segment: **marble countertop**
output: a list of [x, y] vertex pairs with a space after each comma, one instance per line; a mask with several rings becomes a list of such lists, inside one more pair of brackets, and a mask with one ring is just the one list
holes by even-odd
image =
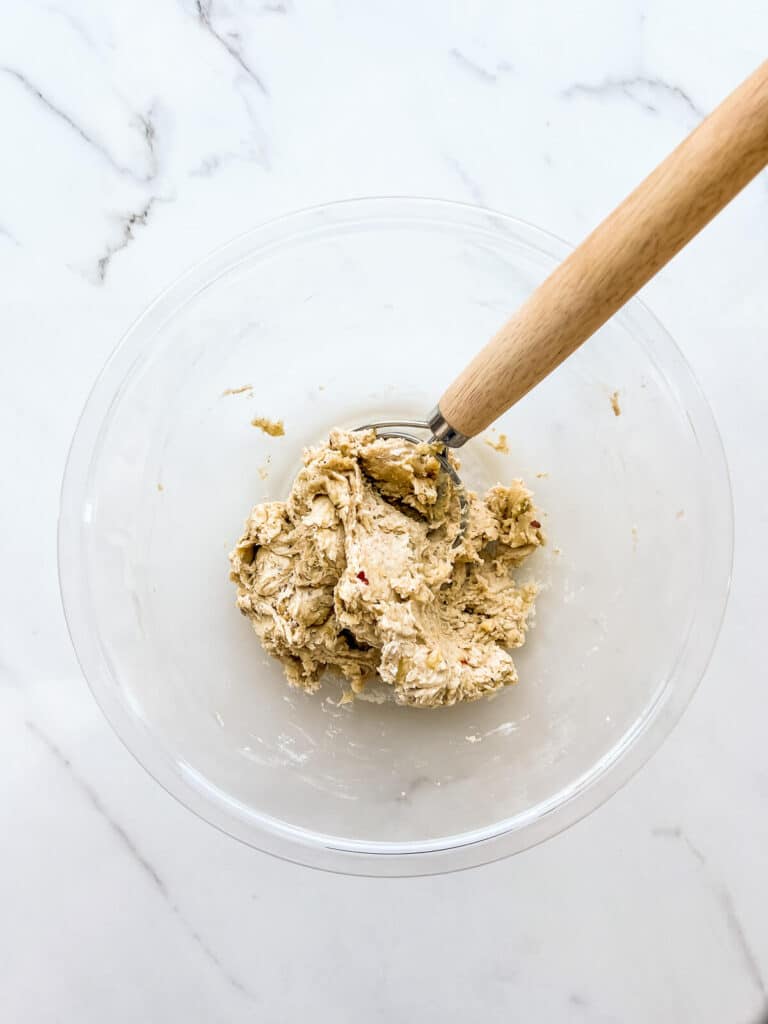
[[4, 5], [0, 35], [0, 338], [0, 449], [3, 570], [0, 592], [0, 744], [3, 748], [0, 947], [0, 1017], [35, 1024], [104, 1022], [383, 1021], [511, 1020], [715, 1024], [756, 1021], [768, 1002], [768, 764], [763, 623], [766, 606], [768, 299], [768, 179], [764, 174], [645, 291], [647, 301], [675, 336], [704, 386], [722, 430], [732, 473], [737, 519], [735, 586], [712, 665], [682, 722], [652, 762], [609, 804], [555, 840], [510, 860], [457, 875], [400, 881], [325, 875], [253, 852], [213, 830], [168, 797], [125, 752], [94, 704], [70, 648], [57, 589], [55, 527], [62, 468], [77, 416], [95, 376], [123, 330], [167, 282], [229, 237], [268, 217], [326, 200], [372, 194], [426, 194], [487, 204], [576, 241], [765, 56], [768, 6], [745, 0], [727, 4], [630, 0], [624, 3], [414, 3], [410, 0], [137, 0], [129, 5], [81, 0], [26, 0]]

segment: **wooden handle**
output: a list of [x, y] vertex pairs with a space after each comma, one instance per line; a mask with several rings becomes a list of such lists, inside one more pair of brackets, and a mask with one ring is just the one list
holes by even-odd
[[651, 173], [532, 294], [445, 392], [438, 405], [443, 417], [456, 431], [473, 438], [542, 380], [616, 312], [768, 163], [768, 64], [767, 60]]

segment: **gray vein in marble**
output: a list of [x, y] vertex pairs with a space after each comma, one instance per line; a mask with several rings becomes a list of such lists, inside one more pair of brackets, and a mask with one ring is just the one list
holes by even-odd
[[508, 301], [488, 299], [472, 299], [472, 304], [480, 308], [489, 310], [495, 313], [509, 313], [509, 305]]
[[195, 0], [195, 7], [199, 22], [204, 28], [230, 56], [256, 85], [263, 95], [268, 96], [268, 90], [260, 77], [245, 59], [239, 46], [240, 38], [239, 34], [223, 34], [216, 30], [212, 23], [212, 0]]
[[484, 191], [480, 185], [469, 173], [463, 165], [454, 157], [450, 155], [445, 157], [445, 162], [458, 177], [475, 203], [482, 206], [486, 206], [487, 204]]
[[93, 49], [95, 45], [92, 37], [80, 20], [75, 17], [68, 11], [60, 7], [53, 5], [46, 5], [43, 9], [49, 13], [57, 16], [63, 19], [69, 26], [72, 30], [89, 48]]
[[155, 109], [155, 105], [151, 104], [145, 115], [140, 113], [136, 115], [136, 121], [143, 135], [145, 144], [148, 154], [151, 168], [150, 175], [148, 180], [153, 180], [157, 175], [159, 168], [157, 149], [157, 133], [154, 119]]
[[733, 936], [741, 951], [745, 966], [754, 984], [764, 999], [768, 997], [768, 992], [762, 975], [762, 971], [736, 911], [731, 895], [725, 887], [721, 885], [718, 888], [718, 897], [726, 920]]
[[4, 225], [0, 224], [0, 238], [4, 238], [16, 247], [20, 247], [20, 243], [17, 237], [7, 228]]
[[[269, 169], [270, 163], [266, 143], [256, 138], [254, 133], [253, 137], [254, 147], [250, 152], [221, 151], [209, 154], [201, 159], [199, 163], [192, 167], [188, 173], [191, 178], [211, 178], [230, 164], [240, 161], [245, 162], [256, 162], [265, 169]], [[252, 110], [248, 109], [249, 118], [252, 114]]]
[[17, 689], [19, 685], [19, 675], [1, 654], [0, 657], [0, 684], [13, 689]]
[[[0, 66], [0, 72], [14, 79], [36, 100], [47, 110], [66, 125], [84, 142], [95, 151], [119, 174], [130, 178], [143, 184], [150, 182], [156, 174], [156, 160], [154, 152], [154, 133], [151, 140], [152, 145], [149, 151], [151, 171], [147, 174], [141, 174], [117, 161], [106, 146], [92, 136], [65, 111], [54, 103], [23, 74], [16, 69], [8, 66]], [[145, 119], [139, 115], [139, 122], [144, 125]], [[146, 142], [150, 141], [143, 127]]]
[[638, 95], [638, 90], [647, 89], [652, 95], [672, 97], [682, 102], [697, 119], [703, 119], [705, 114], [682, 87], [667, 82], [662, 79], [641, 75], [622, 78], [605, 78], [602, 82], [596, 83], [577, 82], [560, 93], [565, 99], [581, 95], [601, 95], [622, 94], [653, 114], [659, 114], [659, 107]]
[[500, 62], [495, 66], [495, 70], [491, 71], [485, 67], [473, 60], [460, 50], [454, 47], [450, 51], [450, 55], [458, 65], [478, 79], [484, 81], [489, 84], [496, 84], [500, 73], [514, 70], [512, 65], [505, 61]]
[[158, 201], [159, 197], [152, 195], [138, 211], [132, 212], [122, 219], [122, 236], [119, 242], [108, 246], [105, 253], [97, 260], [96, 269], [96, 275], [99, 282], [104, 282], [113, 257], [128, 246], [136, 237], [134, 231], [137, 227], [145, 227], [154, 204]]
[[211, 178], [222, 167], [227, 160], [232, 158], [232, 154], [211, 154], [201, 159], [200, 163], [194, 167], [189, 171], [189, 175], [192, 177]]
[[707, 875], [712, 886], [713, 893], [719, 904], [728, 928], [741, 955], [743, 963], [755, 987], [765, 999], [768, 995], [768, 990], [758, 961], [738, 915], [731, 895], [727, 887], [713, 876], [703, 852], [696, 846], [680, 826], [652, 828], [651, 833], [654, 837], [675, 840], [683, 845], [694, 858], [700, 867]]
[[112, 159], [108, 152], [101, 148], [97, 142], [89, 135], [64, 111], [53, 103], [19, 71], [11, 67], [1, 66], [0, 72], [14, 78], [35, 98], [43, 104], [51, 113], [60, 118], [89, 145], [99, 149], [103, 156], [111, 161]]
[[659, 838], [667, 838], [677, 840], [687, 847], [692, 856], [697, 860], [700, 865], [706, 866], [706, 860], [703, 854], [697, 846], [695, 846], [685, 832], [679, 827], [657, 827], [652, 830], [652, 836]]
[[25, 725], [29, 732], [39, 740], [70, 777], [78, 789], [87, 799], [92, 806], [108, 823], [130, 855], [140, 866], [167, 900], [169, 895], [164, 883], [155, 869], [140, 852], [122, 826], [112, 818], [95, 790], [76, 773], [70, 761], [56, 743], [33, 722], [26, 719]]
[[236, 83], [235, 87], [242, 101], [252, 126], [251, 136], [252, 144], [248, 153], [238, 155], [240, 159], [255, 160], [264, 170], [269, 170], [271, 164], [268, 146], [260, 121], [259, 114], [254, 108], [252, 90], [244, 88], [244, 82]]
[[578, 991], [574, 991], [569, 994], [567, 1002], [567, 1014], [566, 1018], [569, 1023], [576, 1020], [587, 1021], [591, 1024], [620, 1024], [620, 1020], [612, 1014], [608, 1014], [596, 1007], [592, 999]]
[[187, 934], [197, 945], [205, 957], [216, 969], [232, 988], [252, 1002], [260, 1002], [259, 998], [229, 971], [185, 917], [178, 906], [172, 899], [167, 886], [157, 871], [141, 852], [123, 827], [111, 814], [96, 791], [76, 770], [69, 759], [55, 742], [32, 721], [26, 719], [25, 727], [45, 748], [56, 762], [66, 773], [73, 784], [94, 810], [108, 825], [130, 857], [137, 863], [167, 904]]

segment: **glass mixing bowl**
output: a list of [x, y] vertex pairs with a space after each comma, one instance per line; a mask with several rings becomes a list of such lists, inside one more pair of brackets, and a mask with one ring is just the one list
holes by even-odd
[[[518, 220], [469, 206], [423, 199], [374, 199], [338, 203], [287, 216], [251, 231], [220, 250], [171, 286], [130, 329], [110, 359], [88, 399], [73, 442], [63, 485], [59, 530], [60, 577], [66, 614], [75, 648], [94, 695], [123, 742], [166, 789], [202, 817], [252, 846], [307, 864], [353, 873], [418, 874], [470, 866], [527, 848], [587, 814], [621, 786], [670, 732], [705, 670], [724, 611], [732, 556], [732, 504], [726, 464], [713, 417], [679, 349], [641, 302], [635, 300], [495, 426], [508, 437], [509, 454], [498, 453], [480, 437], [461, 451], [466, 481], [479, 488], [520, 476], [534, 488], [550, 543], [524, 567], [542, 586], [534, 630], [516, 657], [521, 682], [491, 700], [431, 712], [362, 702], [339, 706], [339, 686], [331, 681], [314, 697], [287, 687], [279, 664], [264, 654], [250, 624], [237, 611], [226, 558], [253, 503], [285, 498], [305, 446], [321, 440], [332, 426], [427, 414], [447, 384], [503, 320], [570, 250], [563, 242]], [[256, 415], [285, 421], [285, 436], [272, 438], [250, 424]]]

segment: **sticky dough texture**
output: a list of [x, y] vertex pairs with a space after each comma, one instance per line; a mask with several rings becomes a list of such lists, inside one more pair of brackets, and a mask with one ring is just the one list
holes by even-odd
[[377, 437], [374, 433], [335, 430], [326, 445], [308, 450], [287, 501], [255, 505], [230, 560], [238, 607], [249, 618], [265, 649], [282, 661], [289, 683], [315, 693], [327, 668], [341, 672], [356, 695], [375, 677], [392, 686], [396, 703], [432, 708], [480, 698], [518, 681], [510, 650], [522, 646], [536, 597], [536, 584], [515, 582], [513, 571], [545, 540], [530, 495], [521, 480], [491, 488], [482, 499], [470, 491], [467, 532], [459, 543], [461, 510], [457, 488], [438, 463], [435, 446]]

